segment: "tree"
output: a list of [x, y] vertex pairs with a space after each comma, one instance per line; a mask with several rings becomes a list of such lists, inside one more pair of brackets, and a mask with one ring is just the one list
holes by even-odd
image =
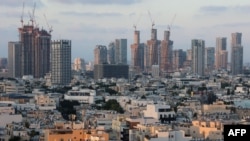
[[112, 99], [110, 100], [108, 100], [103, 107], [104, 110], [113, 110], [118, 112], [119, 113], [124, 113], [124, 110], [123, 109], [117, 101], [118, 100]]

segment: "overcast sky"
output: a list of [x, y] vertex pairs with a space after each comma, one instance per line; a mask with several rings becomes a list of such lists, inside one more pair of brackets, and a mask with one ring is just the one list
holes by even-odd
[[128, 41], [128, 60], [130, 60], [130, 46], [133, 41], [133, 25], [136, 25], [137, 29], [141, 31], [141, 42], [146, 42], [150, 37], [151, 25], [153, 21], [157, 30], [157, 35], [159, 40], [163, 40], [163, 32], [168, 29], [168, 25], [171, 25], [171, 38], [174, 42], [174, 49], [181, 49], [186, 50], [191, 48], [191, 39], [201, 39], [205, 40], [206, 47], [215, 47], [215, 37], [227, 37], [228, 51], [230, 51], [231, 33], [238, 32], [242, 32], [242, 44], [244, 48], [244, 62], [250, 62], [250, 56], [247, 54], [250, 53], [250, 0], [160, 0], [0, 0], [0, 16], [1, 20], [0, 27], [0, 57], [7, 57], [8, 52], [7, 45], [9, 41], [18, 41], [18, 29], [21, 25], [20, 19], [21, 19], [23, 1], [25, 2], [24, 15], [24, 23], [28, 24], [30, 18], [28, 12], [32, 13], [34, 3], [36, 3], [35, 14], [36, 22], [40, 28], [48, 29], [45, 18], [47, 19], [49, 26], [53, 26], [52, 40], [63, 39], [68, 39], [72, 40], [72, 59], [79, 57], [83, 58], [87, 61], [93, 61], [93, 51], [96, 45], [104, 45], [108, 46], [109, 43], [117, 38], [126, 38]]

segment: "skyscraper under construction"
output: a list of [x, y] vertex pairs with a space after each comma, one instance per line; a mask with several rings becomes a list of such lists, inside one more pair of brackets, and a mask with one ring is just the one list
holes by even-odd
[[33, 75], [35, 79], [36, 78], [44, 77], [44, 75], [50, 71], [50, 54], [51, 38], [51, 34], [45, 30], [41, 29], [41, 31], [37, 26], [36, 28], [33, 24], [31, 25], [25, 25], [20, 28], [19, 29], [19, 40], [21, 44], [21, 72], [21, 76], [26, 75]]
[[[23, 24], [23, 12], [22, 10], [21, 23], [22, 24], [20, 28], [18, 28], [19, 33], [20, 53], [20, 74], [21, 76], [26, 75], [31, 75], [35, 78], [39, 78], [44, 77], [46, 73], [50, 72], [50, 58], [51, 38], [51, 34], [52, 30], [50, 27], [49, 32], [43, 29], [39, 29], [38, 24], [36, 23], [34, 14], [35, 12], [35, 5], [34, 3], [34, 8], [32, 12], [32, 14], [30, 14], [30, 19], [31, 23], [25, 24]], [[24, 9], [24, 3], [23, 5], [23, 11]]]

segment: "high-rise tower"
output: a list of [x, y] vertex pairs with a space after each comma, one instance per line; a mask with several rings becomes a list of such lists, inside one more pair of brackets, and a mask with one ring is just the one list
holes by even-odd
[[151, 70], [150, 67], [151, 69], [152, 65], [159, 65], [159, 55], [160, 57], [159, 52], [160, 42], [161, 41], [157, 40], [157, 30], [153, 28], [151, 30], [151, 39], [147, 41], [147, 52], [145, 53], [148, 53], [143, 55], [146, 55], [147, 59], [146, 66], [145, 66], [146, 68]]
[[94, 64], [100, 64], [107, 63], [107, 47], [103, 45], [97, 45], [95, 49], [94, 50], [94, 58], [95, 56], [94, 60]]
[[19, 40], [21, 44], [21, 67], [20, 72], [21, 70], [21, 75], [33, 75], [35, 79], [36, 78], [44, 77], [46, 73], [50, 72], [50, 55], [51, 39], [51, 35], [45, 30], [41, 30], [37, 27], [35, 27], [32, 25], [24, 25], [23, 27], [19, 28]]
[[161, 73], [164, 73], [162, 74], [169, 72], [171, 72], [173, 68], [172, 67], [172, 58], [173, 54], [172, 56], [173, 48], [173, 41], [170, 40], [170, 31], [164, 31], [164, 38], [161, 42], [160, 60], [160, 67]]
[[51, 50], [51, 83], [54, 85], [68, 85], [71, 81], [71, 41], [69, 40], [58, 40], [56, 41], [52, 41]]
[[227, 69], [228, 56], [227, 47], [227, 38], [225, 37], [217, 37], [216, 39], [216, 43], [215, 58], [215, 68], [218, 69]]
[[138, 72], [142, 71], [144, 68], [144, 47], [141, 43], [140, 45], [140, 31], [136, 30], [134, 32], [134, 42], [131, 46], [131, 65], [133, 69], [134, 70]]
[[200, 39], [193, 39], [192, 42], [192, 69], [193, 73], [198, 75], [203, 76], [204, 74], [204, 66], [205, 60], [204, 62], [205, 56], [205, 41]]
[[9, 42], [8, 45], [8, 66], [9, 76], [15, 78], [15, 77], [20, 78], [22, 77], [21, 73], [20, 69], [21, 71], [21, 43], [19, 42]]
[[242, 33], [235, 32], [237, 33], [231, 33], [232, 38], [231, 47], [231, 72], [233, 75], [242, 74], [243, 72], [243, 46], [241, 44]]

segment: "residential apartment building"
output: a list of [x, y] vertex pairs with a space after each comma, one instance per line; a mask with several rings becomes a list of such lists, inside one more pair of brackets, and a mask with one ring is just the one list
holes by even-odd
[[57, 41], [52, 41], [51, 50], [51, 81], [52, 85], [68, 85], [71, 81], [71, 41], [69, 40], [55, 40]]
[[21, 73], [20, 69], [21, 71], [21, 43], [19, 42], [9, 42], [8, 45], [8, 67], [9, 75], [10, 77], [14, 77], [21, 78], [22, 77]]

